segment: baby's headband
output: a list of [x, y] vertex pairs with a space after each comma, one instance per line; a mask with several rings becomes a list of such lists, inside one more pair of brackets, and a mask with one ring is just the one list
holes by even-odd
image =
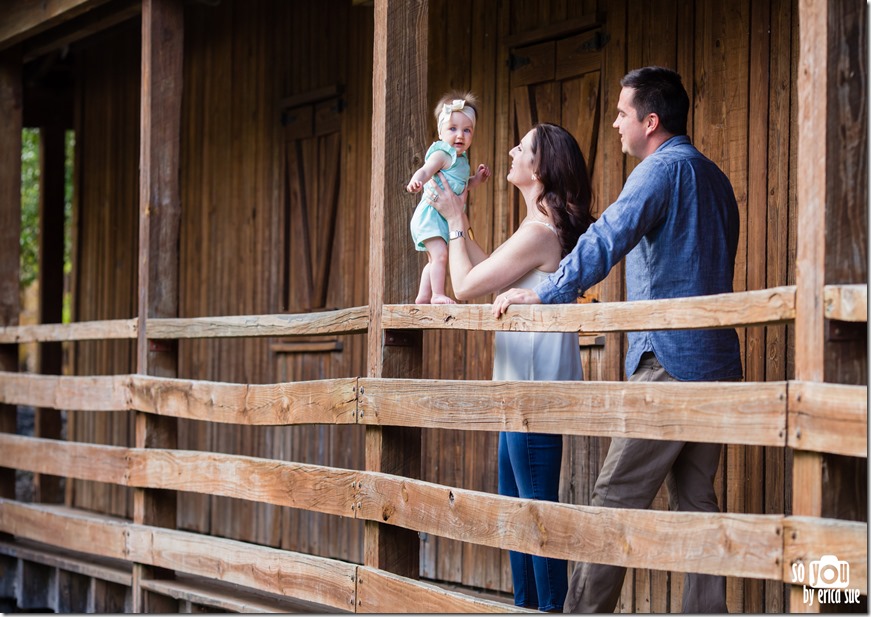
[[466, 104], [465, 99], [456, 99], [451, 102], [444, 104], [438, 118], [438, 129], [440, 133], [443, 125], [448, 120], [453, 112], [459, 112], [464, 114], [471, 120], [473, 129], [476, 123], [476, 114], [474, 109]]

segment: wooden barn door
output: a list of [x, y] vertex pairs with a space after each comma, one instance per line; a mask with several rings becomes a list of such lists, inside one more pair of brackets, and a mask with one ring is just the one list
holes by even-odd
[[335, 97], [315, 103], [298, 105], [285, 110], [285, 166], [287, 198], [286, 202], [284, 300], [286, 310], [295, 313], [326, 309], [326, 304], [339, 200], [340, 164], [341, 97]]
[[[557, 40], [552, 40], [511, 49], [509, 57], [512, 131], [515, 144], [538, 122], [549, 122], [562, 125], [577, 139], [592, 174], [595, 159], [600, 119], [601, 49], [605, 40], [599, 29]], [[512, 228], [516, 228], [526, 211], [520, 193], [514, 189], [511, 200]]]

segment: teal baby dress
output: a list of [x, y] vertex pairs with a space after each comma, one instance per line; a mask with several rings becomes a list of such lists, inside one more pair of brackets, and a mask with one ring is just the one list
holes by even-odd
[[[411, 220], [410, 227], [412, 237], [417, 251], [425, 251], [424, 241], [431, 238], [440, 237], [447, 243], [449, 230], [447, 222], [431, 204], [426, 196], [426, 189], [424, 188], [421, 199], [416, 208]], [[468, 157], [466, 152], [458, 156], [455, 149], [444, 141], [438, 140], [429, 147], [425, 156], [425, 160], [430, 158], [435, 152], [443, 151], [451, 157], [451, 164], [448, 168], [440, 171], [447, 179], [450, 189], [457, 194], [461, 194], [465, 188], [469, 178], [470, 168]], [[434, 181], [443, 189], [442, 184], [438, 176], [434, 176]]]

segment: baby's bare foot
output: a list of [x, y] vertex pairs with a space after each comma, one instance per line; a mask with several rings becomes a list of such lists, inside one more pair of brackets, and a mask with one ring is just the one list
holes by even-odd
[[453, 299], [448, 296], [440, 294], [433, 294], [432, 298], [430, 302], [432, 304], [454, 304], [456, 303]]

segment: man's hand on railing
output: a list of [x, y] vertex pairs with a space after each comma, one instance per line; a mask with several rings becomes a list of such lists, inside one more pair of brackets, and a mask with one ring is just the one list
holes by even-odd
[[541, 304], [541, 300], [534, 290], [529, 289], [513, 288], [500, 294], [495, 298], [492, 306], [494, 317], [498, 318], [507, 311], [508, 306], [512, 304]]

